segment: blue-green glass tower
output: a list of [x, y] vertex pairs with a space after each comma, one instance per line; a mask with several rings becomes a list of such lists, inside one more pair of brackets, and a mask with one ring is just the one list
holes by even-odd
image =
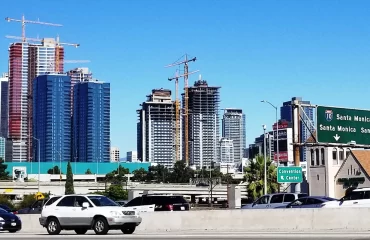
[[38, 161], [38, 155], [40, 150], [40, 162], [53, 162], [57, 163], [71, 160], [71, 120], [70, 116], [71, 100], [71, 92], [70, 94], [71, 84], [70, 77], [63, 74], [52, 74], [48, 75], [40, 75], [33, 80], [33, 147], [34, 161]]
[[73, 91], [74, 96], [73, 111], [73, 149], [72, 154], [74, 159], [78, 162], [110, 162], [110, 84], [94, 80], [86, 80], [75, 85]]

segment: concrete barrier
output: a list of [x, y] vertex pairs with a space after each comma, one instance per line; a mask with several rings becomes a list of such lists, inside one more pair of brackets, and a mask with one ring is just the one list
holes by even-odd
[[[200, 211], [142, 213], [143, 221], [141, 225], [137, 228], [137, 232], [186, 231], [202, 231], [206, 230], [223, 231], [307, 231], [326, 231], [330, 230], [353, 231], [370, 231], [370, 208], [349, 208], [347, 209], [282, 209], [260, 210], [222, 210]], [[40, 215], [19, 215], [23, 223], [23, 228], [22, 232], [42, 232], [47, 230], [40, 227], [38, 219]]]

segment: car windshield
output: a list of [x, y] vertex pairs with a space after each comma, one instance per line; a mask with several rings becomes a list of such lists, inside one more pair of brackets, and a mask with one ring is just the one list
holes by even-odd
[[121, 206], [109, 198], [104, 196], [89, 196], [88, 198], [93, 202], [95, 206], [99, 207], [112, 206]]
[[0, 208], [0, 214], [7, 213], [9, 212], [5, 210], [6, 209]]

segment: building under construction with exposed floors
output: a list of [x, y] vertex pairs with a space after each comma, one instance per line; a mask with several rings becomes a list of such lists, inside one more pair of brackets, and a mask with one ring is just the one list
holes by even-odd
[[173, 167], [175, 156], [174, 143], [175, 145], [175, 103], [171, 98], [171, 91], [166, 89], [153, 89], [151, 94], [147, 96], [147, 100], [141, 104], [141, 109], [137, 110], [138, 115], [137, 132], [137, 145], [138, 159], [144, 162], [156, 163], [169, 168]]
[[[220, 93], [219, 91], [220, 87], [212, 87], [208, 85], [207, 81], [203, 80], [199, 80], [194, 83], [194, 86], [188, 87], [189, 105], [189, 120], [188, 124], [189, 134], [189, 151], [190, 165], [202, 168], [205, 167], [210, 167], [212, 162], [217, 162], [219, 158], [218, 157], [219, 140], [220, 136], [219, 131], [220, 126], [219, 121], [219, 113]], [[183, 103], [185, 96], [183, 93]]]

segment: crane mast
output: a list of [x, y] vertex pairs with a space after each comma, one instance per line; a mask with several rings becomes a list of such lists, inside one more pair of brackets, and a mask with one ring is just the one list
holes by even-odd
[[175, 161], [179, 161], [181, 159], [180, 154], [180, 120], [181, 110], [179, 96], [179, 92], [178, 94], [179, 89], [178, 84], [179, 86], [179, 78], [183, 77], [187, 76], [186, 77], [197, 72], [199, 72], [199, 70], [198, 70], [185, 74], [179, 76], [178, 73], [179, 72], [176, 72], [176, 76], [172, 78], [168, 78], [169, 81], [175, 80]]
[[[188, 58], [187, 54], [185, 54], [185, 59], [182, 61], [171, 64], [165, 67], [170, 67], [179, 65], [184, 64], [184, 74], [182, 75], [184, 78], [184, 89], [185, 93], [184, 102], [185, 100], [184, 109], [184, 154], [185, 160], [187, 167], [189, 164], [189, 114], [189, 103], [188, 82], [188, 78], [189, 74], [188, 65], [189, 62], [194, 62], [196, 61], [196, 57], [189, 59]], [[178, 119], [180, 119], [180, 116], [178, 116]]]

